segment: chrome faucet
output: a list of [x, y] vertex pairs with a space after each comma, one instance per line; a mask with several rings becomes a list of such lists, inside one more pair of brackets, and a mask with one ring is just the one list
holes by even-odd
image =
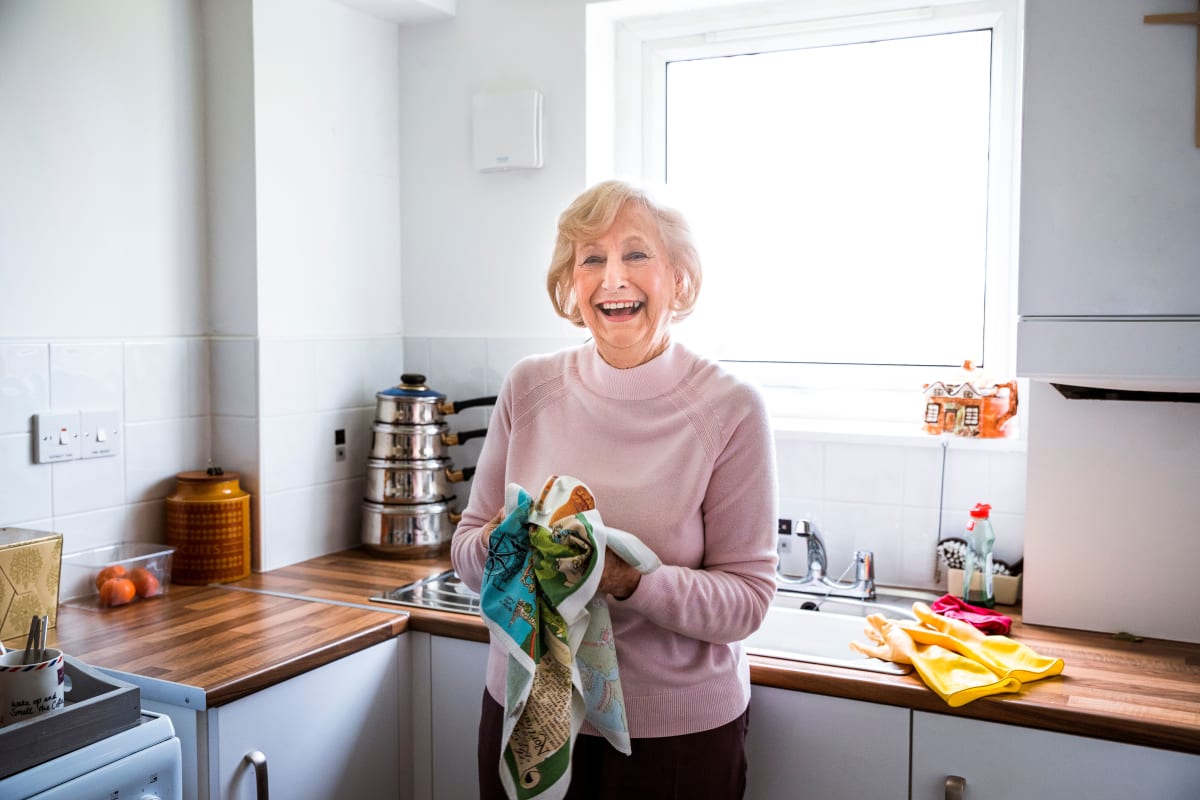
[[[806, 571], [802, 578], [786, 574], [782, 557], [777, 568], [777, 583], [780, 590], [797, 593], [820, 595], [826, 597], [847, 597], [863, 600], [874, 600], [876, 595], [875, 588], [874, 556], [872, 551], [862, 550], [855, 552], [852, 566], [854, 570], [854, 581], [849, 583], [827, 577], [827, 557], [824, 542], [818, 530], [807, 520], [800, 520], [796, 532], [791, 536], [803, 542], [806, 561]], [[791, 549], [792, 542], [780, 541], [780, 556]]]

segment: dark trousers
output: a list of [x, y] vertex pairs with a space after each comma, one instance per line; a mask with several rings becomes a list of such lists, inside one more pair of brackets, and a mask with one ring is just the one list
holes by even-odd
[[[677, 800], [736, 800], [743, 797], [746, 783], [746, 761], [744, 749], [749, 709], [739, 717], [718, 728], [691, 734], [659, 738], [636, 738], [631, 740], [631, 756], [622, 755], [600, 736], [578, 735], [572, 754], [572, 777], [566, 800]], [[499, 777], [503, 708], [484, 689], [478, 743], [480, 800], [506, 800], [507, 796]]]

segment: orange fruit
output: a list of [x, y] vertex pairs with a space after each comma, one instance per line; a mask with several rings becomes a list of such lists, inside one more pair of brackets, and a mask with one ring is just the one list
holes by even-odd
[[161, 581], [149, 570], [143, 567], [137, 567], [129, 572], [129, 578], [135, 586], [137, 596], [144, 598], [156, 596], [162, 593]]
[[130, 579], [123, 577], [114, 577], [107, 580], [100, 588], [100, 603], [105, 606], [114, 606], [126, 604], [132, 601], [136, 595], [136, 587]]
[[127, 571], [125, 567], [119, 564], [115, 564], [101, 569], [97, 574], [95, 581], [97, 589], [100, 589], [106, 581], [113, 578], [124, 577]]

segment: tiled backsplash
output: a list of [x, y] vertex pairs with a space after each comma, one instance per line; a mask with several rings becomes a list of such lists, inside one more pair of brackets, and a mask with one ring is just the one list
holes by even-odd
[[[524, 355], [577, 345], [583, 338], [525, 339], [373, 337], [326, 339], [188, 338], [105, 342], [0, 342], [0, 466], [6, 479], [0, 485], [0, 524], [61, 531], [66, 552], [127, 540], [164, 541], [164, 498], [173, 490], [175, 473], [215, 463], [238, 473], [254, 500], [254, 527], [261, 541], [261, 568], [269, 569], [356, 544], [375, 392], [398, 382], [400, 372], [418, 372], [452, 400], [496, 394], [508, 369]], [[1012, 562], [1023, 552], [1025, 452], [1010, 442], [847, 436], [780, 431], [777, 441], [781, 515], [814, 520], [826, 538], [830, 573], [836, 577], [856, 549], [873, 549], [880, 582], [933, 587], [934, 550], [940, 525], [942, 536], [959, 535], [975, 502], [992, 503], [999, 557]], [[31, 415], [39, 411], [114, 407], [121, 411], [124, 439], [120, 456], [50, 464], [31, 463]], [[490, 410], [475, 407], [448, 420], [454, 431], [486, 426]], [[481, 439], [454, 449], [454, 466], [470, 466], [477, 460]], [[346, 430], [347, 459], [336, 461], [333, 436], [336, 429]]]

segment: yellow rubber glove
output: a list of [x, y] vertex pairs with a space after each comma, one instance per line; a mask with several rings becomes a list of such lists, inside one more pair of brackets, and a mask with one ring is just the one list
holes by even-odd
[[873, 644], [868, 645], [858, 642], [849, 643], [852, 649], [865, 655], [899, 663], [911, 664], [925, 683], [952, 707], [960, 706], [979, 698], [995, 694], [1019, 691], [1021, 684], [1014, 678], [998, 676], [981, 663], [937, 644], [920, 643], [914, 640], [907, 629], [886, 619], [882, 615], [874, 614], [867, 617], [868, 627], [863, 631]]
[[1016, 679], [1024, 683], [1060, 674], [1065, 666], [1062, 659], [1042, 656], [1026, 645], [1005, 636], [987, 635], [966, 622], [938, 615], [927, 604], [915, 602], [912, 610], [922, 624], [904, 624], [905, 629], [917, 643], [941, 646], [979, 662], [998, 675]]

